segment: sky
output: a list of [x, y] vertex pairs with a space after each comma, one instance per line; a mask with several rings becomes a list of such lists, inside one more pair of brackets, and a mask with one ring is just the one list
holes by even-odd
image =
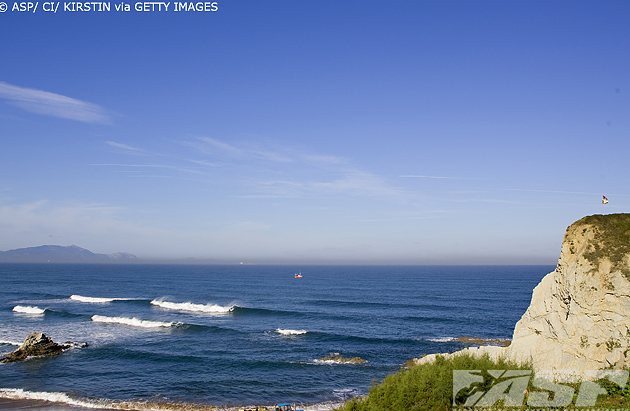
[[630, 211], [630, 23], [630, 4], [626, 1], [360, 0], [217, 0], [204, 11], [182, 11], [141, 2], [112, 1], [107, 12], [100, 3], [83, 3], [81, 9], [73, 2], [28, 3], [0, 0], [0, 250], [51, 244], [80, 246], [98, 253], [130, 252], [144, 259], [193, 259], [220, 263], [311, 264], [556, 264], [566, 226], [586, 215]]

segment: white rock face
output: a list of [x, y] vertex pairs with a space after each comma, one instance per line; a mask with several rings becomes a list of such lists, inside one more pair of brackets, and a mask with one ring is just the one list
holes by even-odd
[[630, 249], [630, 214], [585, 217], [570, 226], [565, 235], [559, 260], [556, 270], [545, 276], [533, 292], [531, 304], [524, 315], [516, 324], [512, 343], [505, 351], [506, 357], [521, 362], [530, 361], [536, 371], [568, 372], [587, 377], [588, 371], [611, 367], [616, 369], [630, 366], [630, 283], [626, 277], [630, 272], [629, 255]]
[[[561, 253], [556, 269], [544, 277], [534, 289], [530, 306], [516, 325], [511, 345], [507, 348], [483, 346], [478, 348], [468, 348], [452, 354], [440, 354], [447, 357], [467, 353], [477, 356], [487, 354], [495, 360], [501, 357], [521, 363], [530, 362], [537, 374], [545, 375], [554, 379], [597, 378], [597, 370], [608, 368], [618, 369], [630, 367], [630, 214], [611, 214], [585, 217], [568, 227], [563, 241]], [[418, 364], [434, 361], [436, 354], [414, 360]]]

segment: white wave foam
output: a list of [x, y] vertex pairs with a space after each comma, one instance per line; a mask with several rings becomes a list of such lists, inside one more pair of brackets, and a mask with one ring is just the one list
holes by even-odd
[[84, 407], [93, 408], [101, 408], [103, 405], [91, 403], [90, 402], [76, 399], [70, 397], [64, 393], [56, 392], [48, 392], [28, 391], [21, 389], [0, 389], [0, 398], [13, 399], [22, 399], [39, 400], [62, 403]]
[[21, 389], [4, 389], [0, 388], [0, 398], [10, 399], [35, 400], [66, 404], [86, 408], [125, 410], [158, 411], [217, 411], [217, 407], [183, 403], [184, 404], [135, 401], [122, 401], [93, 398], [85, 399], [74, 398], [62, 392], [47, 392], [29, 391]]
[[13, 308], [14, 313], [15, 312], [29, 314], [33, 314], [40, 315], [45, 313], [45, 310], [35, 306], [24, 306], [18, 305]]
[[435, 338], [429, 338], [426, 340], [433, 342], [449, 342], [454, 340], [454, 338], [452, 337], [439, 337]]
[[171, 327], [179, 325], [181, 323], [156, 321], [142, 320], [137, 318], [117, 317], [110, 317], [98, 315], [92, 315], [91, 320], [95, 322], [111, 323], [115, 323], [133, 326], [146, 328], [167, 327]]
[[321, 364], [328, 365], [339, 364], [339, 362], [338, 361], [330, 360], [325, 360], [317, 359], [312, 361], [315, 364], [323, 365]]
[[213, 314], [226, 314], [234, 310], [235, 306], [222, 306], [215, 304], [196, 304], [191, 302], [179, 303], [164, 301], [161, 299], [156, 299], [152, 301], [151, 300], [151, 304], [158, 306], [162, 308], [174, 310], [185, 311], [199, 312]]
[[[209, 411], [230, 410], [234, 411], [241, 410], [243, 407], [218, 407], [210, 405], [195, 404], [189, 403], [169, 403], [137, 401], [127, 401], [111, 400], [95, 398], [84, 399], [74, 398], [64, 393], [60, 392], [31, 391], [20, 389], [12, 389], [0, 388], [0, 398], [20, 400], [34, 400], [66, 404], [85, 408], [100, 409], [148, 411]], [[327, 402], [303, 406], [299, 406], [306, 411], [331, 411], [342, 405], [342, 402]]]
[[72, 300], [88, 303], [99, 303], [97, 304], [105, 303], [109, 303], [115, 301], [125, 301], [130, 300], [132, 299], [124, 298], [112, 298], [94, 297], [90, 297], [78, 295], [71, 295], [70, 298]]
[[283, 329], [277, 329], [276, 332], [282, 335], [289, 336], [296, 335], [300, 335], [305, 334], [309, 331], [305, 330], [301, 330]]
[[2, 340], [0, 340], [0, 345], [10, 345], [21, 346], [22, 344], [17, 342]]

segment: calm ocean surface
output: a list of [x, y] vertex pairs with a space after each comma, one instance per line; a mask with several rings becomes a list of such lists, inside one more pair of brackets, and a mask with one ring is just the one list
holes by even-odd
[[[465, 336], [493, 338], [511, 338], [515, 324], [529, 305], [532, 289], [554, 266], [315, 266], [307, 267], [267, 266], [67, 265], [24, 265], [0, 264], [0, 355], [14, 350], [31, 331], [44, 332], [57, 342], [89, 342], [88, 348], [73, 348], [54, 358], [33, 358], [20, 363], [0, 364], [0, 398], [46, 398], [77, 405], [108, 405], [119, 401], [205, 404], [231, 406], [285, 402], [300, 402], [311, 409], [367, 393], [371, 383], [399, 370], [403, 362], [427, 353], [456, 351], [465, 345], [450, 339]], [[369, 362], [358, 365], [325, 363], [317, 360], [334, 352], [346, 357], [359, 356]], [[294, 279], [295, 271], [302, 271], [303, 279]]]

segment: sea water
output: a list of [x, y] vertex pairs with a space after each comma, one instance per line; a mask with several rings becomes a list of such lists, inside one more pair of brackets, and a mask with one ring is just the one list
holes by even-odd
[[[42, 399], [83, 406], [133, 408], [146, 403], [231, 406], [296, 402], [316, 410], [318, 404], [332, 404], [366, 393], [373, 382], [399, 370], [404, 362], [428, 353], [455, 351], [465, 347], [456, 337], [511, 338], [514, 326], [529, 305], [532, 289], [554, 266], [266, 266], [110, 265], [0, 264], [0, 355], [16, 349], [30, 332], [44, 332], [56, 342], [88, 342], [87, 348], [72, 348], [58, 356], [0, 365], [0, 398]], [[366, 359], [363, 364], [339, 364], [318, 359], [333, 355]], [[301, 271], [304, 278], [294, 278], [295, 271]]]

